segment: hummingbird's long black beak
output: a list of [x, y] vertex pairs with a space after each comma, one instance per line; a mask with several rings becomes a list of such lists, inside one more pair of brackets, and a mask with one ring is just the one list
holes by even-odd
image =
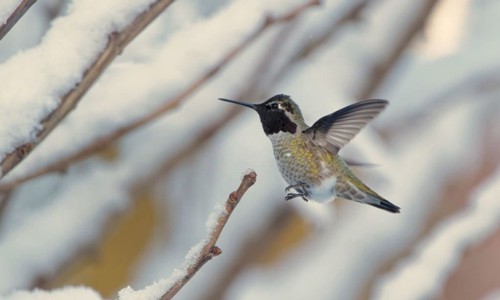
[[236, 104], [251, 108], [255, 110], [256, 109], [256, 105], [254, 104], [243, 102], [238, 101], [229, 99], [222, 98], [218, 98], [219, 100]]

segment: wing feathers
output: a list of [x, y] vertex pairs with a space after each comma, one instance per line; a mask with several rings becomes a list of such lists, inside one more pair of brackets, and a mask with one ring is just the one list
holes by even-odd
[[358, 102], [343, 108], [329, 115], [322, 117], [303, 133], [309, 136], [313, 143], [325, 147], [331, 151], [336, 153], [353, 138], [355, 137], [364, 126], [381, 112], [388, 104], [387, 100], [375, 99]]

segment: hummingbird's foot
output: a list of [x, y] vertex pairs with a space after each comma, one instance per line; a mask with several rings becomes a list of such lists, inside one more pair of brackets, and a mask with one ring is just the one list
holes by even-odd
[[[305, 184], [303, 183], [299, 183], [297, 184], [291, 185], [286, 188], [285, 191], [288, 194], [285, 196], [285, 200], [287, 201], [293, 199], [297, 197], [301, 197], [304, 201], [308, 202], [307, 196], [308, 198], [309, 194], [307, 191], [306, 187], [309, 187]], [[288, 192], [292, 189], [294, 189], [299, 193], [292, 193]]]
[[288, 201], [298, 197], [301, 197], [304, 201], [308, 202], [308, 199], [307, 199], [305, 194], [301, 193], [288, 193], [285, 197], [285, 201]]

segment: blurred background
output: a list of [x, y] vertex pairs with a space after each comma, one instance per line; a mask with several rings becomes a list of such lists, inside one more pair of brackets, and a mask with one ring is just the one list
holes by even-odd
[[[51, 289], [69, 285], [87, 285], [109, 298], [128, 284], [138, 290], [168, 275], [183, 262], [186, 252], [207, 235], [206, 222], [211, 212], [237, 188], [245, 171], [252, 168], [258, 175], [256, 184], [245, 194], [218, 242], [224, 253], [210, 262], [181, 290], [178, 299], [500, 299], [500, 37], [500, 2], [493, 0], [333, 0], [306, 7], [307, 0], [236, 0], [198, 1], [176, 1], [115, 60], [79, 104], [33, 153], [0, 182], [0, 295], [16, 289]], [[297, 200], [284, 202], [286, 184], [277, 170], [271, 148], [256, 114], [216, 100], [219, 96], [257, 103], [279, 93], [288, 94], [299, 104], [308, 124], [346, 105], [368, 98], [387, 98], [391, 105], [339, 153], [345, 158], [370, 163], [375, 166], [354, 168], [357, 174], [376, 191], [403, 209], [397, 216], [367, 206], [341, 200], [325, 205]], [[77, 4], [64, 0], [38, 1], [0, 43], [0, 68], [22, 52], [39, 46], [60, 18], [69, 18]], [[196, 90], [190, 84], [204, 77]], [[96, 2], [96, 12], [105, 5]], [[186, 97], [178, 97], [185, 91], [192, 92]], [[228, 55], [240, 46], [236, 56]], [[126, 127], [125, 134], [114, 134]]]

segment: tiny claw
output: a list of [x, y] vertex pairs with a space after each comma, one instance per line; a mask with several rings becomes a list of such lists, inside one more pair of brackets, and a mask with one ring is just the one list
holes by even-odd
[[301, 193], [288, 193], [285, 197], [285, 201], [288, 201], [298, 197], [301, 197], [304, 201], [308, 202], [308, 200], [304, 197], [307, 196]]

